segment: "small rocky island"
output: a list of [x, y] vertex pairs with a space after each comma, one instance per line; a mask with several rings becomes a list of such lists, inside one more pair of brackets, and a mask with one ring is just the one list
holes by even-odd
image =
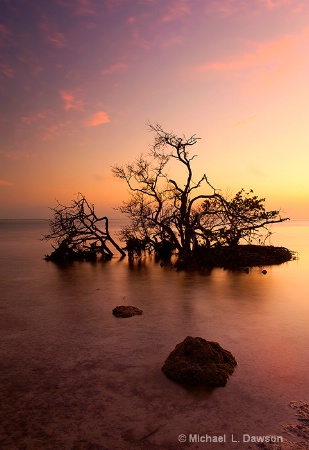
[[177, 269], [188, 269], [207, 268], [220, 267], [226, 269], [234, 270], [245, 269], [251, 267], [277, 265], [296, 259], [294, 252], [284, 247], [279, 247], [268, 245], [239, 245], [235, 247], [223, 246], [214, 247], [209, 249], [205, 248], [200, 248], [194, 253], [178, 259], [175, 264]]
[[197, 385], [202, 384], [211, 387], [216, 387], [225, 386], [230, 376], [234, 371], [237, 363], [233, 355], [228, 351], [222, 348], [217, 342], [207, 341], [200, 337], [195, 337], [187, 336], [182, 343], [177, 344], [175, 348], [170, 354], [163, 365], [162, 370], [167, 377], [178, 383], [185, 385]]
[[124, 318], [131, 317], [135, 315], [141, 315], [143, 314], [143, 310], [133, 306], [128, 306], [122, 305], [115, 307], [112, 311], [113, 315], [114, 315], [117, 317]]

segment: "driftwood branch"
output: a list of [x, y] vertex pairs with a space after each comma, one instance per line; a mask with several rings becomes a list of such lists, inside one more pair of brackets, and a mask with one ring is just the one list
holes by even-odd
[[55, 250], [52, 254], [46, 257], [46, 259], [55, 260], [65, 260], [86, 259], [90, 260], [105, 259], [109, 259], [114, 255], [108, 244], [114, 248], [123, 256], [125, 256], [125, 252], [114, 240], [110, 235], [108, 226], [109, 224], [107, 216], [98, 217], [95, 212], [93, 204], [89, 203], [85, 197], [79, 192], [77, 198], [71, 201], [71, 205], [66, 206], [57, 201], [57, 207], [49, 208], [53, 211], [54, 215], [50, 222], [50, 233], [45, 235], [43, 239], [55, 242], [53, 246]]

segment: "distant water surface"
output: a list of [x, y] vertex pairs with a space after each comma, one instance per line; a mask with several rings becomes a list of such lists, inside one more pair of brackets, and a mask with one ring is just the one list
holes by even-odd
[[[244, 433], [255, 435], [284, 435], [283, 426], [295, 418], [288, 402], [295, 400], [308, 400], [309, 362], [308, 344], [309, 336], [308, 266], [309, 262], [309, 222], [297, 221], [275, 227], [272, 242], [299, 252], [299, 260], [267, 268], [267, 275], [262, 274], [262, 268], [253, 268], [249, 274], [215, 269], [209, 272], [177, 272], [167, 265], [162, 267], [151, 259], [144, 258], [132, 264], [117, 257], [106, 263], [76, 263], [61, 267], [42, 258], [51, 251], [50, 243], [40, 240], [41, 235], [48, 231], [48, 223], [40, 220], [0, 220], [0, 304], [1, 422], [3, 426], [0, 438], [1, 448], [14, 449], [179, 449], [178, 435], [193, 433], [213, 435], [226, 433], [227, 444], [190, 444], [190, 449], [237, 449], [256, 448], [254, 444], [229, 442], [232, 436], [241, 438]], [[225, 387], [212, 390], [182, 388], [164, 377], [161, 368], [170, 351], [189, 334], [216, 341], [235, 355], [239, 365]], [[144, 315], [127, 319], [117, 319], [110, 313], [114, 306], [129, 303], [144, 310]], [[111, 232], [119, 228], [120, 221], [111, 221]]]

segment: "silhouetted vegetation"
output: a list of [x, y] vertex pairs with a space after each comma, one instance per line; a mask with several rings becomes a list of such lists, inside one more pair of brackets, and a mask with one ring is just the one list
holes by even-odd
[[126, 243], [129, 254], [140, 256], [143, 251], [162, 253], [167, 257], [175, 250], [178, 255], [178, 264], [187, 266], [189, 261], [204, 265], [224, 266], [235, 265], [256, 265], [280, 263], [291, 259], [293, 254], [286, 249], [280, 251], [274, 247], [263, 246], [257, 251], [257, 244], [262, 245], [271, 234], [269, 225], [282, 222], [289, 218], [282, 218], [279, 210], [266, 211], [264, 198], [258, 198], [251, 189], [248, 193], [242, 188], [233, 198], [227, 199], [218, 188], [213, 187], [205, 173], [195, 181], [192, 162], [196, 155], [191, 155], [190, 151], [199, 139], [194, 135], [188, 138], [165, 132], [160, 125], [150, 125], [150, 129], [154, 134], [154, 143], [146, 157], [142, 155], [132, 163], [124, 165], [115, 165], [112, 170], [116, 177], [124, 180], [128, 185], [131, 195], [129, 200], [123, 203], [118, 209], [129, 218], [130, 222], [120, 230], [120, 239]]
[[[125, 181], [130, 189], [130, 198], [118, 208], [129, 220], [129, 224], [121, 228], [119, 235], [130, 258], [139, 257], [145, 252], [154, 252], [160, 259], [169, 260], [174, 253], [178, 256], [175, 264], [178, 268], [201, 267], [218, 267], [234, 268], [258, 265], [278, 264], [293, 259], [293, 253], [282, 247], [265, 246], [265, 242], [271, 234], [269, 226], [289, 219], [282, 218], [279, 210], [265, 210], [265, 198], [260, 198], [251, 190], [240, 189], [234, 196], [224, 196], [221, 191], [213, 186], [205, 173], [196, 178], [193, 172], [193, 161], [197, 156], [190, 154], [191, 149], [199, 140], [195, 135], [188, 138], [165, 132], [160, 125], [148, 125], [154, 136], [154, 142], [147, 156], [142, 155], [133, 162], [125, 165], [115, 165], [112, 169], [114, 176]], [[50, 223], [50, 233], [44, 236], [44, 240], [54, 240], [53, 251], [46, 259], [56, 261], [87, 260], [92, 261], [112, 259], [113, 253], [107, 244], [111, 245], [124, 257], [125, 253], [113, 239], [108, 230], [108, 218], [96, 216], [94, 205], [90, 204], [82, 194], [78, 194], [77, 199], [72, 201], [70, 207], [59, 203], [52, 209], [54, 216]]]
[[46, 256], [46, 259], [57, 262], [80, 260], [94, 261], [111, 259], [113, 253], [106, 243], [110, 244], [124, 257], [125, 253], [118, 245], [109, 234], [107, 217], [99, 217], [95, 214], [94, 205], [89, 203], [83, 195], [79, 193], [76, 199], [72, 200], [70, 206], [61, 205], [59, 201], [56, 207], [50, 209], [54, 212], [54, 216], [50, 221], [50, 234], [44, 235], [43, 239], [54, 241], [54, 250], [51, 254]]

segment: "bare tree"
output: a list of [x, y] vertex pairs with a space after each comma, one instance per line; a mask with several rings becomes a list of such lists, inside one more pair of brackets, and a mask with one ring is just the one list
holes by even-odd
[[106, 243], [110, 243], [123, 257], [125, 253], [113, 239], [109, 233], [107, 216], [99, 217], [95, 214], [94, 205], [89, 203], [80, 192], [75, 199], [71, 201], [71, 205], [67, 206], [63, 205], [58, 202], [54, 208], [49, 208], [55, 213], [49, 223], [50, 227], [50, 233], [45, 235], [42, 239], [54, 241], [54, 245], [52, 245], [55, 250], [47, 259], [61, 260], [74, 259], [110, 259], [113, 255], [113, 253]]
[[[219, 244], [232, 247], [238, 245], [241, 239], [251, 242], [255, 240], [261, 242], [263, 234], [269, 237], [268, 225], [288, 220], [281, 217], [279, 211], [266, 211], [264, 204], [265, 200], [253, 195], [253, 191], [246, 193], [242, 188], [232, 200], [226, 199], [209, 181], [205, 173], [194, 182], [192, 162], [197, 155], [190, 155], [190, 150], [197, 142], [199, 138], [194, 135], [188, 138], [165, 132], [159, 124], [149, 125], [149, 129], [154, 133], [154, 143], [146, 157], [142, 155], [132, 163], [124, 165], [115, 165], [112, 169], [115, 177], [125, 180], [130, 190], [131, 198], [118, 208], [123, 213], [130, 219], [130, 224], [122, 229], [121, 234], [123, 240], [140, 244], [139, 250], [148, 246], [156, 248], [163, 243], [169, 243], [171, 248], [175, 248], [180, 255], [191, 255], [198, 246], [210, 248]], [[180, 179], [171, 178], [170, 173], [174, 170], [176, 174], [181, 173]]]
[[[203, 230], [208, 213], [200, 207], [201, 201], [207, 199], [215, 199], [219, 202], [224, 201], [219, 192], [210, 184], [205, 173], [195, 182], [193, 178], [192, 162], [196, 155], [190, 155], [190, 150], [197, 142], [199, 138], [194, 135], [188, 138], [165, 132], [159, 124], [153, 125], [149, 124], [149, 128], [155, 135], [154, 143], [147, 157], [141, 156], [133, 163], [125, 165], [116, 165], [112, 168], [114, 175], [118, 178], [125, 180], [131, 192], [131, 198], [120, 206], [119, 210], [128, 216], [131, 221], [130, 225], [122, 229], [122, 236], [128, 239], [129, 237], [146, 241], [155, 247], [159, 242], [167, 241], [180, 253], [190, 254], [197, 242], [197, 238], [205, 238]], [[182, 171], [185, 182], [170, 178], [169, 173], [175, 162], [178, 167], [175, 171]], [[205, 194], [205, 190], [210, 192]]]

